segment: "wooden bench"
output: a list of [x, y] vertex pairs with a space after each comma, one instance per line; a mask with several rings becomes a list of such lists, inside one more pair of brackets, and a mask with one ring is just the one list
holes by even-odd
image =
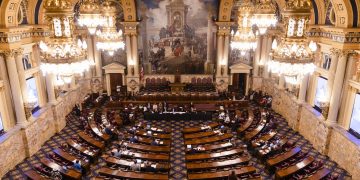
[[143, 151], [153, 152], [157, 152], [170, 153], [170, 147], [168, 146], [156, 146], [146, 145], [130, 143], [123, 143], [123, 145], [129, 147], [127, 148], [135, 149]]
[[[151, 145], [151, 144], [153, 140], [150, 138], [142, 137], [138, 137], [138, 141], [141, 143]], [[170, 146], [171, 141], [169, 140], [159, 140], [163, 143], [161, 144], [158, 145], [160, 146]], [[129, 134], [125, 134], [124, 137], [125, 139], [129, 140], [132, 136]]]
[[243, 150], [238, 148], [239, 149], [235, 149], [227, 151], [213, 153], [209, 153], [195, 154], [186, 155], [186, 160], [188, 161], [199, 160], [203, 160], [217, 158], [225, 157], [230, 156], [241, 154], [244, 152]]
[[190, 133], [194, 133], [208, 130], [208, 126], [209, 127], [212, 129], [218, 126], [219, 126], [219, 124], [215, 122], [213, 122], [207, 125], [204, 125], [200, 127], [193, 127], [187, 128], [183, 128], [183, 133], [185, 134]]
[[97, 172], [101, 175], [113, 178], [117, 178], [119, 179], [123, 178], [132, 179], [139, 179], [156, 180], [168, 180], [169, 178], [167, 174], [148, 173], [137, 172], [127, 171], [117, 170], [113, 170], [109, 168], [103, 167]]
[[45, 177], [41, 174], [34, 170], [29, 170], [25, 172], [24, 173], [27, 178], [27, 179], [34, 180], [48, 180], [49, 178], [50, 177]]
[[[229, 148], [233, 146], [233, 144], [229, 142], [225, 142], [227, 143], [215, 144], [202, 145], [203, 150], [199, 150], [198, 152], [214, 151], [215, 150], [224, 149]], [[187, 148], [186, 149], [187, 152], [191, 151], [191, 149]]]
[[250, 157], [241, 157], [236, 159], [221, 161], [208, 162], [198, 163], [186, 163], [187, 169], [190, 170], [199, 170], [204, 169], [219, 168], [231, 166], [235, 166], [235, 165], [248, 163], [250, 159]]
[[283, 179], [292, 175], [303, 169], [312, 163], [315, 159], [314, 157], [310, 156], [307, 157], [301, 161], [293, 165], [283, 169], [276, 171], [276, 179]]
[[254, 139], [254, 140], [251, 144], [253, 148], [257, 147], [257, 145], [253, 142], [256, 141], [261, 141], [266, 142], [272, 139], [277, 133], [275, 132], [270, 132], [272, 133], [268, 133], [262, 136], [257, 139]]
[[60, 165], [54, 162], [47, 158], [43, 158], [39, 160], [43, 165], [53, 170], [53, 171], [57, 171], [61, 173], [62, 175], [63, 176], [70, 179], [81, 179], [82, 174], [78, 171], [71, 169], [64, 170]]
[[[110, 165], [114, 165], [113, 164], [121, 166], [130, 168], [133, 163], [133, 161], [130, 161], [122, 159], [118, 159], [114, 157], [109, 157], [105, 159], [106, 163]], [[170, 166], [169, 167], [169, 163], [156, 163], [156, 166], [152, 166], [154, 167], [156, 171], [168, 171]], [[141, 168], [144, 168], [144, 163], [141, 163]]]
[[254, 129], [248, 132], [245, 132], [245, 136], [244, 137], [245, 141], [249, 141], [256, 137], [257, 135], [261, 133], [261, 132], [265, 127], [267, 123], [267, 121], [266, 120], [262, 120], [258, 126]]
[[212, 136], [217, 135], [219, 130], [215, 131], [209, 131], [196, 133], [188, 134], [184, 134], [184, 138], [186, 139], [190, 139], [201, 138], [208, 137]]
[[240, 134], [244, 133], [253, 123], [254, 119], [253, 111], [250, 109], [248, 109], [249, 115], [248, 119], [244, 125], [239, 128], [238, 128], [237, 132]]
[[102, 133], [99, 129], [97, 125], [94, 120], [89, 120], [89, 124], [93, 132], [100, 138], [106, 141], [106, 142], [110, 140], [111, 136], [110, 138], [110, 135]]
[[88, 170], [90, 169], [90, 164], [85, 161], [82, 160], [72, 155], [67, 152], [64, 151], [59, 148], [56, 149], [52, 151], [64, 160], [68, 162], [74, 162], [75, 160], [79, 160], [81, 163], [82, 168], [87, 171]]
[[123, 151], [121, 155], [129, 158], [133, 158], [146, 160], [159, 161], [169, 161], [169, 155], [159, 154], [155, 154], [143, 153], [127, 151]]
[[295, 156], [296, 155], [301, 152], [301, 148], [299, 147], [294, 147], [294, 148], [284, 153], [273, 158], [269, 158], [267, 161], [267, 165], [270, 167], [272, 167], [291, 158]]
[[[150, 126], [150, 129], [148, 129], [154, 132], [168, 134], [170, 133], [170, 131], [165, 129], [158, 128]], [[143, 123], [139, 124], [141, 123], [139, 123], [134, 126], [141, 128], [145, 130], [147, 130], [146, 127], [147, 129], [147, 124]]]
[[103, 142], [99, 141], [85, 133], [86, 132], [81, 131], [83, 132], [79, 132], [78, 134], [80, 137], [81, 138], [88, 143], [93, 146], [102, 150], [105, 148], [105, 144]]
[[77, 150], [82, 154], [91, 158], [95, 158], [97, 155], [98, 154], [94, 152], [89, 150], [88, 148], [83, 146], [79, 144], [73, 140], [69, 138], [66, 142], [73, 148]]
[[226, 139], [231, 139], [233, 136], [233, 134], [227, 133], [226, 134], [215, 136], [205, 138], [193, 139], [189, 140], [185, 140], [185, 145], [195, 145], [202, 144], [213, 143], [219, 141], [228, 140]]
[[151, 138], [166, 139], [171, 139], [171, 135], [170, 134], [166, 134], [154, 133], [148, 134], [147, 131], [143, 130], [137, 130], [135, 134], [139, 136], [149, 137]]
[[[188, 179], [213, 179], [226, 178], [230, 175], [231, 171], [231, 170], [229, 171], [218, 171], [214, 172], [196, 173], [189, 173], [188, 175]], [[252, 166], [247, 166], [239, 169], [233, 169], [233, 170], [237, 176], [238, 176], [255, 173], [256, 172], [256, 168]]]
[[310, 176], [311, 177], [305, 178], [308, 180], [319, 180], [324, 178], [328, 176], [331, 172], [329, 169], [325, 168], [322, 168], [315, 173]]

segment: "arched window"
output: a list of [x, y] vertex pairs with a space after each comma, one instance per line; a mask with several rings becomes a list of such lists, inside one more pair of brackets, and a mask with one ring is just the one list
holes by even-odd
[[355, 101], [353, 107], [352, 114], [350, 122], [350, 126], [349, 131], [354, 135], [359, 138], [360, 138], [360, 93], [357, 93], [355, 97]]

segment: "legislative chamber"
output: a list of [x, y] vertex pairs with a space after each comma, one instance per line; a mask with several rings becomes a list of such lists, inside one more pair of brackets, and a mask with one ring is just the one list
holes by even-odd
[[360, 180], [360, 0], [0, 0], [0, 180], [108, 180], [112, 179], [127, 180], [273, 180]]

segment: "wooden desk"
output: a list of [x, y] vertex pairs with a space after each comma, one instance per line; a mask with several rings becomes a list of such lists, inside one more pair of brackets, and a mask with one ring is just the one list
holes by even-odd
[[97, 172], [101, 175], [114, 178], [118, 178], [139, 179], [158, 180], [168, 180], [168, 175], [166, 174], [147, 173], [136, 172], [117, 170], [113, 170], [109, 168], [103, 167]]
[[[152, 141], [152, 139], [150, 138], [142, 137], [138, 137], [138, 141], [141, 143], [151, 145]], [[160, 142], [159, 146], [170, 146], [171, 141], [169, 140], [160, 140]], [[126, 134], [124, 137], [129, 140], [132, 136], [130, 134]]]
[[[168, 134], [170, 133], [170, 131], [165, 129], [158, 128], [150, 126], [150, 129], [148, 129], [154, 132]], [[145, 130], [147, 130], [147, 124], [143, 123], [139, 123], [134, 126], [141, 128]]]
[[163, 139], [171, 139], [171, 135], [169, 134], [161, 134], [152, 132], [151, 134], [148, 134], [147, 131], [143, 130], [139, 130], [134, 134], [141, 136], [153, 138], [154, 136], [154, 138]]
[[157, 146], [145, 145], [130, 143], [123, 143], [123, 145], [129, 147], [127, 148], [135, 149], [143, 151], [154, 152], [159, 152], [170, 153], [170, 147], [168, 146]]
[[[216, 171], [216, 172], [198, 173], [189, 173], [188, 175], [188, 179], [213, 179], [226, 178], [230, 175], [231, 171]], [[251, 174], [256, 172], [256, 168], [252, 166], [248, 166], [238, 169], [234, 169], [236, 175], [240, 175]]]
[[97, 153], [94, 152], [89, 150], [89, 149], [79, 144], [73, 140], [69, 138], [66, 142], [73, 148], [77, 150], [84, 155], [88, 156], [89, 157], [93, 158], [97, 156]]
[[89, 170], [90, 168], [90, 164], [85, 161], [82, 160], [72, 155], [67, 152], [64, 151], [59, 148], [56, 149], [52, 151], [64, 160], [68, 162], [74, 162], [75, 160], [79, 160], [81, 163], [82, 168], [86, 170]]
[[111, 137], [107, 134], [102, 133], [99, 129], [97, 125], [94, 120], [89, 120], [89, 124], [92, 130], [97, 136], [106, 141], [110, 140]]
[[257, 135], [261, 133], [261, 132], [264, 128], [266, 126], [267, 122], [266, 120], [262, 120], [260, 124], [254, 129], [249, 132], [245, 132], [245, 138], [244, 136], [245, 141], [249, 141], [256, 137]]
[[29, 170], [25, 172], [24, 173], [27, 178], [27, 179], [34, 180], [48, 180], [49, 178], [50, 177], [45, 177], [36, 171], [34, 170]]
[[226, 134], [215, 136], [204, 138], [195, 139], [189, 140], [185, 140], [185, 145], [193, 145], [204, 144], [211, 143], [224, 140], [229, 139], [233, 137], [233, 134], [227, 133]]
[[[118, 159], [113, 157], [109, 157], [105, 159], [106, 163], [111, 165], [115, 164], [121, 166], [128, 167], [129, 169], [133, 163], [133, 161], [129, 161], [122, 159]], [[168, 171], [170, 166], [169, 167], [169, 163], [156, 163], [156, 165], [152, 165], [152, 167], [154, 167], [156, 171]], [[144, 163], [141, 163], [141, 168], [144, 168]]]
[[315, 160], [314, 157], [310, 156], [307, 157], [301, 161], [292, 166], [288, 167], [287, 168], [276, 171], [276, 179], [282, 179], [287, 177], [301, 170], [309, 165]]
[[194, 133], [204, 131], [210, 129], [207, 127], [210, 127], [212, 129], [218, 126], [219, 126], [219, 124], [215, 122], [213, 122], [207, 125], [202, 125], [201, 127], [197, 127], [183, 128], [183, 133], [185, 134], [190, 133]]
[[[203, 148], [204, 149], [197, 152], [215, 151], [213, 150], [224, 149], [229, 148], [233, 146], [233, 144], [228, 142], [227, 143], [217, 144], [202, 145]], [[186, 148], [187, 151], [190, 151], [191, 149]]]
[[307, 178], [307, 180], [319, 180], [324, 178], [328, 176], [331, 172], [330, 170], [326, 168], [323, 168], [319, 170], [314, 174]]
[[169, 155], [159, 154], [153, 154], [134, 152], [128, 151], [126, 151], [122, 153], [122, 156], [125, 156], [129, 158], [133, 158], [146, 160], [159, 161], [169, 161], [170, 158]]
[[70, 179], [81, 179], [81, 173], [72, 169], [69, 169], [66, 171], [58, 164], [54, 162], [47, 158], [44, 158], [40, 159], [40, 161], [43, 165], [53, 170], [59, 171], [62, 175]]
[[229, 166], [234, 166], [240, 164], [246, 163], [249, 162], [250, 158], [251, 157], [241, 157], [236, 159], [221, 161], [210, 162], [198, 163], [186, 163], [187, 169], [190, 170], [211, 169], [209, 168], [219, 168]]
[[102, 150], [105, 148], [105, 144], [103, 142], [99, 141], [92, 137], [88, 135], [85, 132], [81, 131], [83, 132], [79, 132], [78, 135], [84, 140], [91, 145]]
[[240, 134], [245, 132], [252, 124], [254, 120], [254, 116], [253, 112], [249, 107], [248, 109], [248, 119], [244, 125], [237, 129], [237, 132]]
[[258, 139], [254, 139], [251, 144], [253, 148], [257, 147], [259, 146], [255, 144], [257, 143], [255, 142], [260, 141], [266, 142], [272, 139], [277, 133], [273, 131], [273, 132], [267, 134], [262, 136]]
[[201, 138], [206, 137], [213, 136], [219, 133], [221, 131], [217, 130], [215, 131], [209, 131], [196, 133], [188, 134], [184, 134], [184, 138], [186, 139], [190, 139]]
[[210, 153], [194, 154], [186, 155], [186, 160], [189, 161], [198, 160], [202, 160], [216, 158], [224, 157], [229, 156], [240, 154], [244, 152], [242, 149], [238, 148], [239, 149], [235, 149], [227, 151], [220, 152], [214, 153]]
[[187, 84], [181, 83], [172, 83], [169, 85], [171, 89], [171, 92], [176, 93], [178, 93], [183, 92], [186, 85]]
[[276, 165], [289, 159], [293, 157], [299, 153], [301, 152], [301, 148], [299, 147], [294, 147], [294, 148], [288, 151], [283, 154], [279, 155], [274, 158], [271, 158], [266, 161], [269, 166], [271, 167]]

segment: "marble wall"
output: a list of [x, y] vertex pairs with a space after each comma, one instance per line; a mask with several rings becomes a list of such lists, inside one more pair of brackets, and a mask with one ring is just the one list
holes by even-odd
[[0, 137], [0, 157], [1, 161], [0, 166], [0, 177], [13, 168], [24, 159], [32, 155], [38, 151], [44, 143], [56, 133], [65, 127], [66, 123], [65, 116], [70, 113], [75, 104], [82, 102], [86, 94], [90, 93], [90, 81], [81, 81], [77, 87], [66, 94], [63, 97], [59, 98], [57, 104], [49, 104], [31, 117], [28, 125], [22, 128], [17, 126], [4, 135]]
[[360, 178], [360, 140], [351, 135], [343, 128], [336, 124], [329, 124], [320, 113], [316, 111], [308, 104], [297, 101], [293, 95], [284, 91], [285, 90], [278, 89], [276, 83], [270, 79], [262, 80], [262, 90], [267, 93], [273, 96], [273, 102], [272, 106], [275, 111], [285, 117], [289, 124], [294, 130], [299, 132], [303, 136], [312, 143], [313, 147], [323, 154], [328, 156], [351, 174], [353, 179]]

